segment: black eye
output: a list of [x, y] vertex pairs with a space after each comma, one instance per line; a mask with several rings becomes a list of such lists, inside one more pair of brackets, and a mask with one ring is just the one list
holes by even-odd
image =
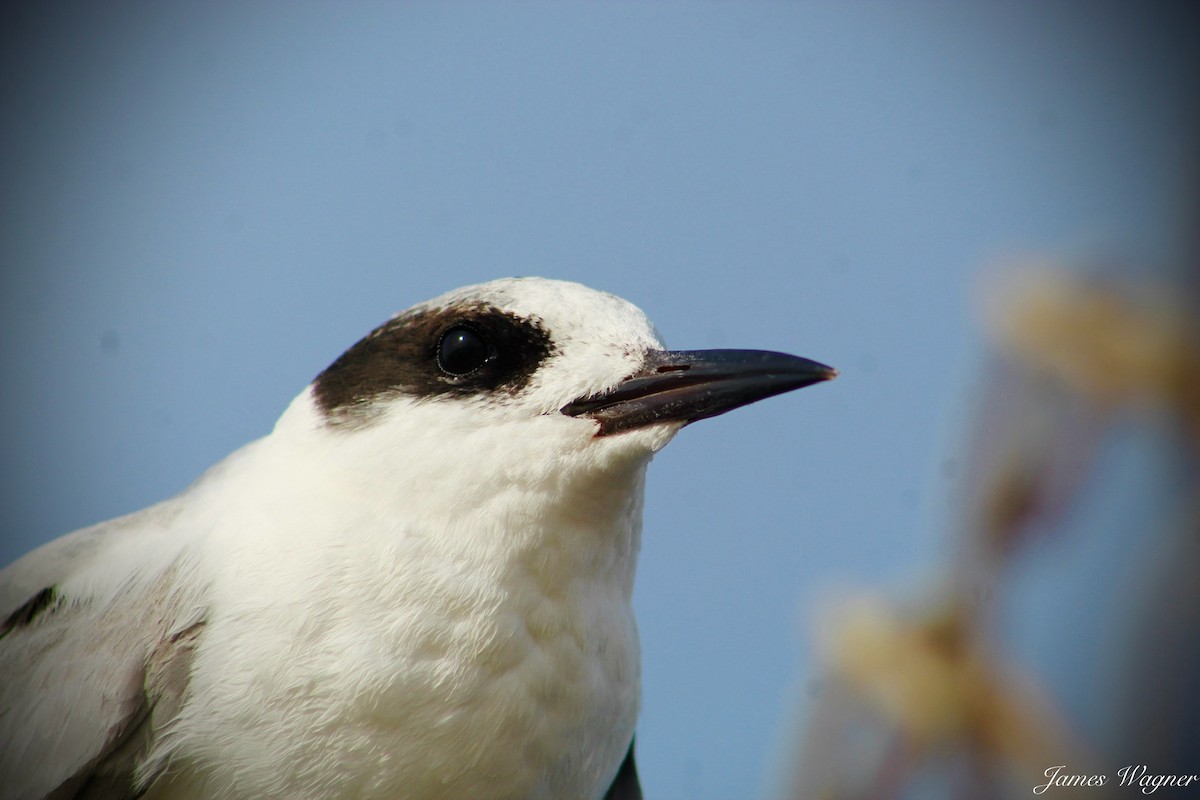
[[490, 358], [489, 349], [483, 337], [474, 330], [466, 327], [453, 327], [444, 333], [439, 342], [437, 353], [438, 366], [448, 375], [459, 377], [469, 374], [483, 366]]

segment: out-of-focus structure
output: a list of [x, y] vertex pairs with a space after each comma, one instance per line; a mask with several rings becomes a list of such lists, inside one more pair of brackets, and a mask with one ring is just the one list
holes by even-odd
[[[1005, 269], [988, 287], [982, 317], [994, 351], [963, 458], [969, 465], [959, 493], [953, 535], [957, 551], [938, 579], [907, 601], [869, 592], [838, 602], [819, 624], [823, 677], [803, 727], [787, 788], [788, 800], [842, 798], [1134, 797], [1156, 788], [1157, 797], [1200, 797], [1200, 738], [1200, 290], [1200, 264], [1151, 280], [1142, 270], [1080, 269], [1049, 263]], [[1125, 536], [1136, 559], [1114, 557], [1092, 580], [1094, 625], [1117, 645], [1104, 660], [1069, 651], [1058, 655], [1075, 675], [1048, 681], [1011, 647], [1011, 630], [1052, 607], [1022, 605], [1023, 573], [1052, 546], [1068, 572], [1073, 549], [1103, 552]], [[1117, 534], [1097, 522], [1096, 507], [1125, 509], [1138, 528]], [[1063, 687], [1076, 679], [1093, 715], [1064, 714]]]

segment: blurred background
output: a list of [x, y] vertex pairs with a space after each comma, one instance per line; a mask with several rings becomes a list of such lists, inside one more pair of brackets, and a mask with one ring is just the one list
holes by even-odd
[[[1129, 734], [1162, 723], [1161, 708], [1198, 708], [1195, 621], [1168, 615], [1200, 605], [1160, 587], [1190, 585], [1195, 573], [1196, 476], [1187, 425], [1195, 394], [1091, 389], [1088, 376], [1123, 374], [1127, 361], [1091, 361], [1097, 336], [1119, 350], [1142, 334], [1184, 364], [1194, 315], [1200, 92], [1197, 14], [1185, 3], [153, 3], [8, 3], [0, 27], [0, 360], [1, 563], [65, 531], [138, 509], [177, 492], [232, 449], [267, 432], [292, 397], [342, 350], [393, 312], [454, 287], [512, 274], [578, 280], [640, 304], [673, 348], [752, 347], [790, 351], [839, 367], [839, 380], [686, 429], [651, 467], [636, 601], [645, 651], [638, 763], [647, 797], [657, 800], [799, 796], [891, 796], [1027, 794], [1043, 768], [1067, 762], [1111, 775], [1144, 752], [1200, 774], [1200, 755], [1165, 723], [1172, 755]], [[969, 673], [944, 719], [913, 720], [902, 668], [931, 641], [937, 686]], [[1182, 681], [1148, 680], [1138, 635], [1181, 656]], [[1050, 732], [1032, 753], [1004, 744], [1032, 725]], [[976, 715], [953, 711], [984, 694], [1000, 698]], [[993, 666], [1027, 688], [997, 689]]]

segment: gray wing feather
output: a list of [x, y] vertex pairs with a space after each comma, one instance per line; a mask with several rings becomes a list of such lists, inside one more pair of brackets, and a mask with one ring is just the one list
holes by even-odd
[[140, 565], [111, 563], [113, 591], [101, 593], [60, 589], [73, 575], [112, 554], [111, 544], [129, 536], [167, 535], [178, 510], [164, 504], [122, 519], [78, 532], [50, 543], [0, 572], [0, 704], [0, 799], [5, 800], [80, 798], [110, 799], [139, 797], [155, 775], [138, 773], [154, 741], [185, 701], [191, 661], [204, 625], [204, 611], [194, 585], [180, 579], [187, 562], [183, 549], [155, 573], [130, 579]]

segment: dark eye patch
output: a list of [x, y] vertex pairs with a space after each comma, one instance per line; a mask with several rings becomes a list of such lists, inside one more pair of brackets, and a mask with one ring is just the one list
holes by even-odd
[[380, 326], [346, 351], [315, 379], [313, 389], [318, 406], [332, 423], [368, 421], [373, 401], [395, 394], [432, 398], [442, 396], [513, 396], [522, 390], [553, 350], [550, 337], [537, 318], [525, 318], [488, 305], [476, 304], [407, 312]]

